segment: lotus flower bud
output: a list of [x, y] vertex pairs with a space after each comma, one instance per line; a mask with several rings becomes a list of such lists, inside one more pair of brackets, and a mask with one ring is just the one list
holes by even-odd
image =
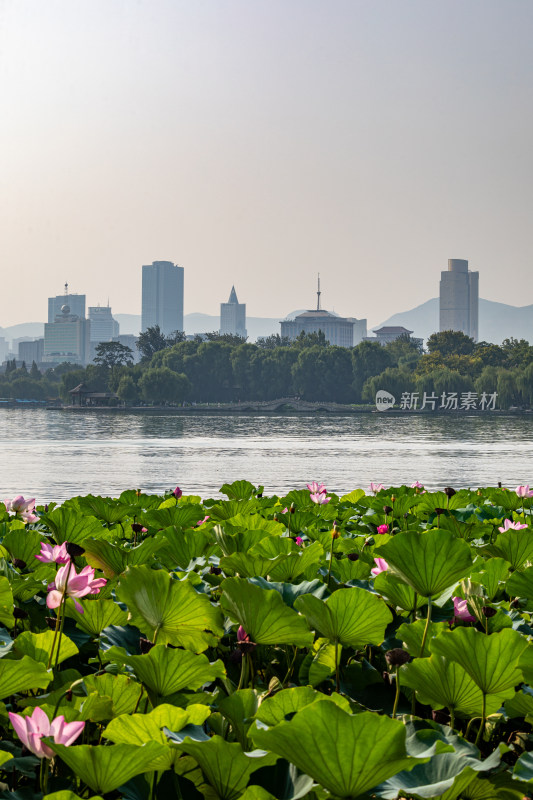
[[291, 514], [294, 514], [296, 510], [296, 507], [294, 503], [295, 502], [291, 503], [289, 510]]
[[385, 658], [387, 662], [391, 666], [400, 666], [406, 663], [410, 660], [410, 655], [406, 651], [401, 648], [395, 648], [390, 650], [385, 653]]
[[482, 610], [483, 613], [486, 618], [490, 618], [497, 614], [497, 610], [490, 606], [484, 606], [483, 605]]
[[143, 637], [139, 637], [139, 646], [140, 650], [143, 655], [148, 653], [154, 646], [153, 642]]
[[390, 514], [393, 510], [393, 508], [387, 505], [383, 507], [383, 511], [386, 515]]
[[435, 513], [439, 516], [446, 513], [446, 509], [444, 509], [439, 507], [434, 509]]
[[456, 493], [456, 491], [451, 487], [445, 487], [444, 490], [444, 492], [449, 499], [455, 495]]
[[180, 487], [178, 486], [177, 485], [173, 492], [174, 497], [177, 499], [181, 498], [183, 494], [183, 493]]
[[13, 558], [13, 564], [17, 569], [21, 569], [21, 570], [25, 569], [27, 565], [26, 562], [21, 559], [17, 558]]
[[359, 554], [357, 553], [349, 553], [347, 556], [347, 558], [351, 561], [355, 561], [359, 560]]
[[15, 606], [13, 609], [13, 615], [15, 619], [25, 619], [29, 617], [28, 612]]

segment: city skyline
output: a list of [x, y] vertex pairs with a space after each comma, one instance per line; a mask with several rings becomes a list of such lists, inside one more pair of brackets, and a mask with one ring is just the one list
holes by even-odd
[[[252, 317], [267, 308], [281, 319], [288, 309], [299, 308], [310, 276], [327, 273], [328, 307], [340, 314], [379, 320], [434, 295], [434, 276], [449, 257], [462, 257], [483, 274], [484, 296], [509, 303], [533, 303], [529, 221], [532, 215], [530, 140], [533, 129], [533, 52], [530, 46], [533, 6], [517, 0], [410, 0], [377, 4], [359, 0], [260, 0], [177, 4], [169, 0], [49, 2], [5, 0], [0, 37], [0, 97], [5, 113], [0, 158], [6, 190], [0, 202], [3, 225], [0, 255], [4, 276], [0, 321], [2, 328], [25, 319], [46, 319], [46, 287], [69, 281], [72, 292], [85, 291], [92, 306], [108, 297], [117, 313], [140, 308], [141, 290], [136, 277], [137, 265], [165, 257], [186, 267], [188, 279], [185, 311], [216, 312], [229, 284], [237, 285]], [[12, 302], [24, 290], [24, 304]]]

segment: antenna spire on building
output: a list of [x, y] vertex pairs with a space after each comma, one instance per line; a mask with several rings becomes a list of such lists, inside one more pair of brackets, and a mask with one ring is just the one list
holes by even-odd
[[65, 282], [64, 288], [65, 296], [68, 296], [68, 282]]
[[321, 294], [320, 287], [320, 275], [318, 272], [318, 281], [317, 300], [317, 311], [319, 311], [321, 310], [320, 303], [320, 298]]

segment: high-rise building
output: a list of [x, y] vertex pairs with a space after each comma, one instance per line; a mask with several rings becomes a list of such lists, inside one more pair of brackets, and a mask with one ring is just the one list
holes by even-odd
[[88, 317], [90, 321], [90, 356], [93, 361], [96, 354], [96, 347], [99, 343], [106, 342], [117, 341], [119, 334], [119, 323], [113, 318], [111, 308], [107, 306], [88, 307]]
[[45, 324], [43, 362], [55, 363], [70, 362], [84, 366], [90, 361], [90, 321], [80, 318], [77, 314], [72, 314], [69, 306], [65, 303], [53, 322]]
[[317, 302], [316, 309], [303, 312], [294, 318], [281, 321], [281, 337], [294, 340], [303, 332], [307, 334], [322, 332], [327, 342], [333, 345], [351, 348], [366, 336], [367, 323], [366, 319], [359, 320], [352, 317], [346, 319], [321, 308], [320, 277], [318, 281]]
[[142, 270], [142, 332], [146, 331], [150, 327], [158, 325], [163, 335], [168, 335], [176, 331], [183, 331], [184, 270], [184, 269], [168, 261], [157, 261], [149, 265], [143, 265]]
[[68, 292], [68, 283], [65, 283], [65, 289], [64, 294], [48, 298], [48, 323], [54, 323], [57, 316], [61, 315], [61, 310], [64, 305], [68, 305], [70, 309], [70, 313], [76, 315], [81, 319], [85, 319], [86, 313], [86, 294], [73, 294]]
[[228, 302], [220, 304], [220, 334], [231, 334], [247, 338], [246, 323], [246, 304], [239, 303], [234, 286], [232, 287]]
[[468, 261], [463, 259], [448, 259], [448, 271], [441, 271], [440, 290], [440, 322], [439, 327], [441, 332], [447, 330], [460, 331], [477, 341], [478, 337], [479, 281], [479, 272], [468, 271]]
[[34, 360], [37, 365], [43, 361], [44, 345], [44, 338], [38, 338], [38, 339], [23, 341], [19, 343], [18, 350], [18, 358], [25, 363], [29, 370]]

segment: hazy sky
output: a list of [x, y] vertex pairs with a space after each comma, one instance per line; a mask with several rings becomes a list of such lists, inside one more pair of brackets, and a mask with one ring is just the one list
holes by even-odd
[[517, 305], [533, 304], [533, 2], [527, 0], [75, 0], [0, 0], [0, 263], [1, 267], [0, 326], [47, 319], [47, 296], [61, 293], [65, 280], [92, 305], [109, 301], [115, 313], [141, 313], [141, 264], [168, 259], [185, 267], [185, 310], [217, 314], [233, 283], [250, 316], [280, 316], [315, 303], [316, 273], [321, 272], [324, 307], [375, 323], [437, 295], [440, 273], [449, 258], [467, 258], [480, 275], [480, 296]]

